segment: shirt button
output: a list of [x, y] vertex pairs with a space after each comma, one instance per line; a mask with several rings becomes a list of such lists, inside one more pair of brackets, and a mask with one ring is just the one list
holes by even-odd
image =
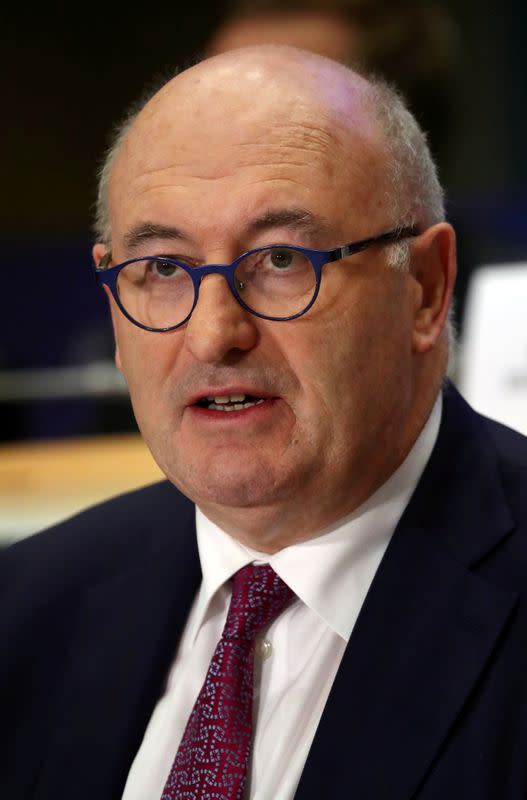
[[272, 653], [272, 643], [268, 640], [264, 639], [259, 642], [258, 649], [259, 654], [262, 660], [264, 660], [270, 657]]

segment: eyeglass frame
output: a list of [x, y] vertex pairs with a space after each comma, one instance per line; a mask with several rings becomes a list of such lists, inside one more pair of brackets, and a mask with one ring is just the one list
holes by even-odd
[[[130, 322], [140, 328], [152, 332], [168, 332], [178, 329], [188, 322], [198, 302], [200, 285], [203, 278], [210, 274], [219, 274], [224, 277], [234, 297], [242, 308], [253, 315], [266, 320], [281, 322], [289, 321], [303, 316], [313, 305], [319, 294], [323, 266], [363, 251], [372, 246], [394, 243], [403, 239], [420, 235], [417, 226], [406, 226], [396, 228], [384, 233], [328, 250], [312, 249], [286, 244], [273, 244], [246, 251], [229, 264], [207, 264], [200, 266], [192, 266], [176, 259], [164, 256], [140, 256], [110, 267], [101, 264], [111, 259], [111, 253], [106, 254], [98, 265], [94, 265], [94, 272], [97, 285], [107, 285], [119, 309]], [[300, 253], [308, 258], [312, 265], [316, 279], [316, 283], [313, 295], [307, 306], [301, 311], [285, 317], [276, 317], [265, 315], [250, 308], [240, 296], [235, 284], [234, 275], [236, 268], [243, 259], [255, 253], [281, 248]], [[130, 264], [150, 260], [158, 260], [183, 269], [191, 278], [194, 289], [194, 299], [191, 309], [185, 318], [176, 325], [158, 328], [145, 325], [134, 319], [121, 303], [117, 287], [118, 276], [122, 269]]]

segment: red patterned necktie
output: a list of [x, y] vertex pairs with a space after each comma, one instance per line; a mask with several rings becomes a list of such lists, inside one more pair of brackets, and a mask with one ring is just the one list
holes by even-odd
[[213, 656], [202, 688], [192, 711], [163, 792], [161, 800], [241, 800], [246, 780], [252, 736], [253, 687], [255, 642], [258, 634], [272, 623], [295, 595], [268, 564], [247, 566], [238, 571], [234, 577], [232, 596], [224, 630]]

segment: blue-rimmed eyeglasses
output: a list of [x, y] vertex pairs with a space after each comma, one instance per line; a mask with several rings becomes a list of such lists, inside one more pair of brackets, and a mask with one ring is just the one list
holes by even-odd
[[141, 328], [158, 332], [174, 330], [188, 322], [198, 300], [200, 283], [206, 275], [217, 273], [225, 278], [234, 297], [245, 310], [264, 319], [279, 321], [292, 320], [306, 313], [316, 300], [319, 291], [323, 266], [376, 245], [392, 243], [418, 234], [415, 227], [401, 227], [382, 234], [329, 250], [318, 250], [286, 245], [272, 245], [251, 250], [242, 254], [230, 264], [192, 266], [180, 260], [162, 256], [148, 256], [131, 259], [114, 266], [107, 266], [110, 256], [104, 258], [95, 270], [97, 282], [108, 286], [119, 308], [129, 321]]

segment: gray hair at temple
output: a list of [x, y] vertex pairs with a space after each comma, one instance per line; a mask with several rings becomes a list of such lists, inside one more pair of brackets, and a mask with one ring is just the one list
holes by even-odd
[[126, 113], [124, 117], [115, 127], [98, 173], [97, 196], [95, 207], [94, 232], [96, 241], [104, 244], [109, 252], [111, 248], [112, 236], [109, 208], [109, 186], [111, 174], [116, 157], [129, 131], [140, 112], [161, 86], [160, 84], [155, 90], [149, 90], [142, 95], [139, 100], [133, 103]]
[[[405, 226], [418, 225], [424, 228], [445, 219], [443, 193], [425, 135], [397, 92], [385, 82], [372, 78], [362, 99], [367, 109], [378, 122], [384, 137], [386, 172], [386, 199], [391, 219], [389, 223], [395, 226]], [[96, 239], [111, 249], [111, 230], [108, 205], [109, 181], [115, 159], [127, 134], [141, 110], [156, 92], [151, 90], [132, 107], [123, 120], [117, 127], [100, 169], [95, 224]], [[387, 247], [388, 262], [391, 266], [401, 269], [408, 267], [409, 246], [406, 240]]]

